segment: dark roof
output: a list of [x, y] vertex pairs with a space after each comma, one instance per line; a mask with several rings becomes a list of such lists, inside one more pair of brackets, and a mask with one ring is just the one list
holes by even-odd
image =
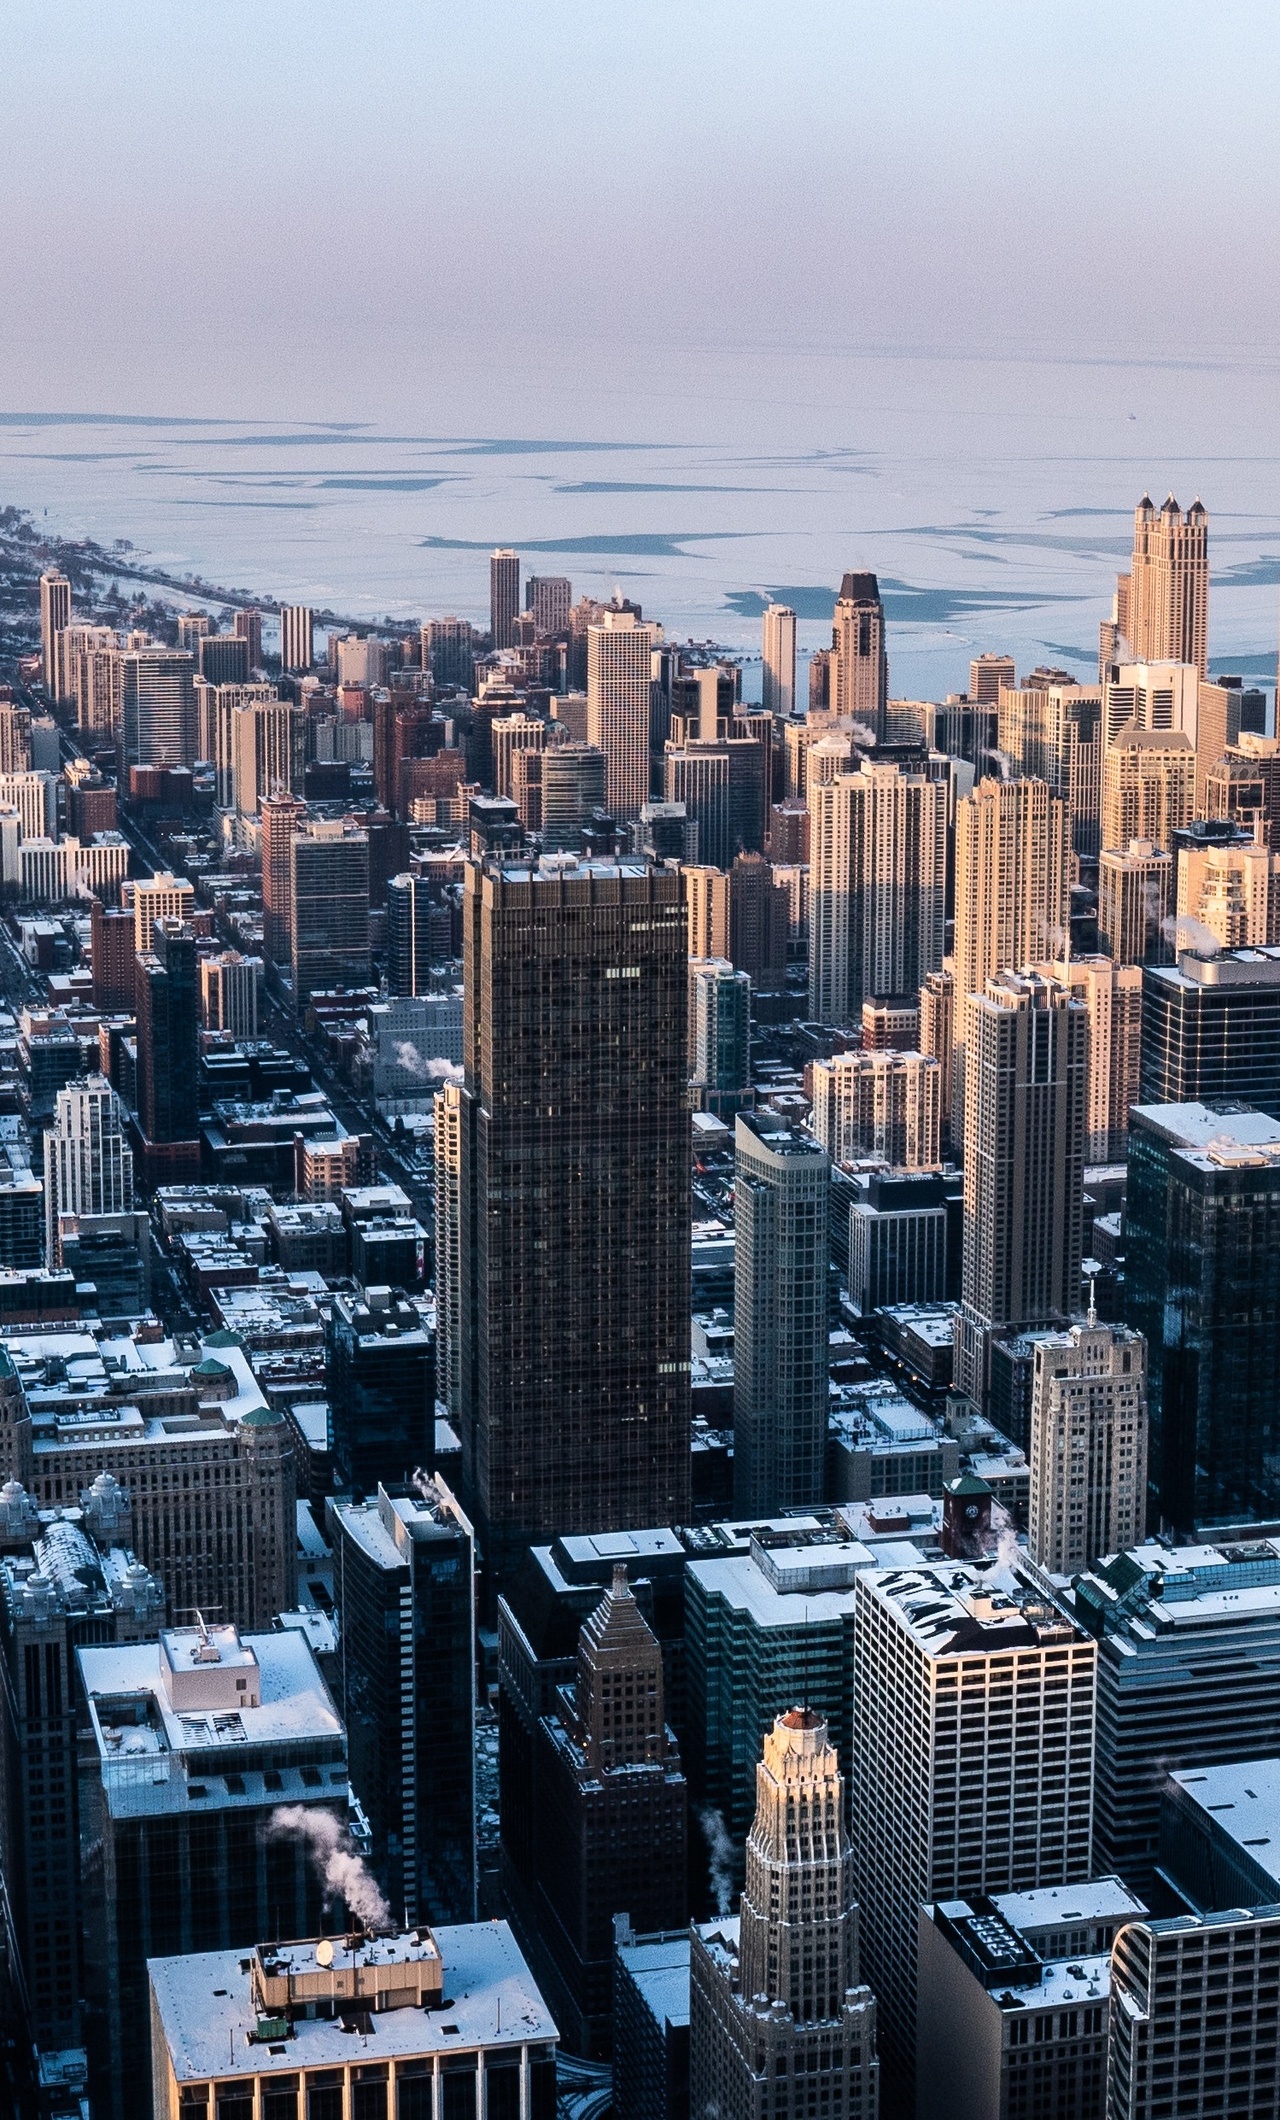
[[881, 602], [877, 576], [873, 573], [860, 573], [848, 572], [843, 575], [839, 601]]

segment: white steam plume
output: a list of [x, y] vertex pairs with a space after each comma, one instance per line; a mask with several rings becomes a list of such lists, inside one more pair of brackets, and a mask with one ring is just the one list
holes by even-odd
[[708, 1805], [698, 1806], [698, 1818], [709, 1852], [710, 1880], [718, 1914], [722, 1916], [729, 1914], [733, 1881], [734, 1849], [720, 1810]]
[[1178, 949], [1186, 949], [1210, 955], [1218, 955], [1222, 946], [1220, 940], [1206, 925], [1191, 914], [1183, 912], [1165, 918], [1161, 924], [1162, 934]]
[[318, 1806], [288, 1805], [274, 1808], [267, 1826], [268, 1838], [298, 1838], [304, 1842], [317, 1872], [330, 1893], [343, 1899], [354, 1916], [367, 1928], [385, 1928], [391, 1925], [390, 1909], [379, 1887], [333, 1813]]
[[425, 1058], [409, 1040], [395, 1041], [393, 1049], [396, 1064], [404, 1072], [419, 1079], [452, 1082], [460, 1082], [463, 1078], [462, 1066], [442, 1058]]

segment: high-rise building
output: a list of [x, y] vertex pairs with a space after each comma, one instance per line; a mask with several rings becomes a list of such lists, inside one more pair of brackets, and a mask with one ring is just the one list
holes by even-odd
[[1042, 780], [985, 780], [956, 804], [954, 988], [953, 1138], [959, 1137], [963, 1124], [965, 1089], [964, 1053], [970, 1000], [985, 993], [987, 980], [1000, 971], [1020, 969], [1045, 957], [1065, 947], [1069, 917], [1066, 810]]
[[[1229, 818], [1254, 832], [1261, 826], [1264, 843], [1274, 852], [1280, 852], [1280, 741], [1276, 737], [1243, 730], [1236, 744], [1228, 746], [1221, 757], [1210, 766], [1202, 781], [1202, 813], [1207, 819]], [[3, 760], [3, 740], [0, 736], [0, 764]]]
[[132, 910], [107, 908], [96, 896], [90, 903], [91, 927], [91, 958], [94, 1008], [106, 1012], [132, 1012], [134, 1001], [135, 939], [135, 918]]
[[262, 614], [258, 608], [250, 606], [238, 609], [234, 615], [233, 629], [235, 636], [247, 641], [250, 673], [262, 667]]
[[122, 658], [121, 723], [121, 760], [125, 769], [135, 765], [191, 765], [197, 754], [193, 655], [181, 651], [153, 646], [126, 652]]
[[460, 1329], [464, 1483], [490, 1552], [500, 1556], [531, 1537], [685, 1520], [688, 1504], [689, 1135], [686, 1108], [686, 934], [679, 873], [605, 860], [544, 869], [468, 863], [464, 898], [464, 1105], [461, 1148]]
[[17, 705], [10, 701], [0, 701], [0, 775], [19, 774], [29, 771], [31, 767], [31, 715], [29, 709]]
[[885, 735], [888, 693], [888, 668], [883, 607], [877, 577], [869, 573], [845, 573], [834, 611], [831, 658], [831, 710], [838, 716], [847, 717], [871, 732], [877, 740]]
[[985, 992], [969, 1001], [966, 1059], [962, 1309], [957, 1324], [956, 1367], [958, 1388], [983, 1404], [989, 1388], [990, 1341], [995, 1332], [1038, 1324], [1065, 1324], [1079, 1303], [1088, 1050], [1088, 1012], [1066, 988], [1037, 974], [1006, 972], [987, 980]]
[[1202, 678], [1208, 675], [1208, 516], [1198, 498], [1184, 514], [1171, 494], [1158, 512], [1146, 494], [1135, 511], [1133, 550], [1124, 633], [1136, 659], [1153, 662], [1170, 661], [1194, 665]]
[[199, 1019], [196, 935], [192, 926], [179, 920], [162, 917], [154, 920], [151, 949], [138, 952], [136, 967], [138, 1113], [148, 1145], [182, 1143], [198, 1145], [199, 1134], [197, 1070]]
[[601, 613], [601, 623], [588, 627], [587, 710], [587, 741], [604, 752], [607, 765], [607, 809], [621, 822], [637, 818], [650, 793], [651, 659], [657, 636], [654, 628], [639, 621], [633, 611], [608, 607]]
[[49, 569], [40, 576], [40, 621], [44, 687], [50, 698], [56, 700], [61, 697], [61, 659], [58, 636], [71, 622], [71, 583], [59, 570]]
[[941, 1165], [941, 1111], [944, 1065], [918, 1052], [860, 1052], [843, 1053], [813, 1064], [813, 1107], [809, 1125], [835, 1164], [848, 1163], [868, 1155], [882, 1156], [897, 1169], [931, 1169]]
[[1031, 1414], [1029, 1547], [1033, 1560], [1053, 1575], [1076, 1576], [1101, 1558], [1139, 1543], [1145, 1526], [1147, 1502], [1146, 1342], [1125, 1326], [1098, 1324], [1092, 1311], [1086, 1321], [1059, 1333], [1036, 1335]]
[[258, 1000], [264, 970], [262, 958], [244, 956], [234, 949], [200, 959], [201, 1019], [206, 1029], [230, 1032], [236, 1040], [252, 1040], [258, 1037]]
[[765, 607], [762, 619], [762, 704], [766, 712], [785, 719], [795, 713], [796, 653], [796, 612], [784, 604], [771, 603]]
[[1254, 949], [1218, 953], [1182, 948], [1174, 965], [1147, 965], [1143, 975], [1141, 1094], [1144, 1104], [1205, 1103], [1216, 1106], [1240, 1101], [1280, 1118], [1280, 948]]
[[474, 635], [470, 623], [453, 616], [428, 621], [421, 630], [423, 665], [439, 687], [449, 686], [471, 691], [474, 671]]
[[490, 733], [493, 753], [493, 788], [498, 796], [511, 797], [514, 792], [514, 766], [517, 753], [524, 751], [543, 751], [548, 738], [549, 722], [538, 717], [518, 711], [498, 718], [492, 722]]
[[626, 1914], [643, 1930], [672, 1930], [683, 1924], [687, 1910], [686, 1844], [687, 1794], [679, 1752], [666, 1720], [662, 1652], [629, 1587], [625, 1563], [616, 1565], [611, 1586], [580, 1630], [575, 1681], [564, 1686], [540, 1722], [535, 1767], [535, 1803], [539, 1824], [530, 1941], [562, 2033], [575, 2053], [609, 2054], [612, 2043], [612, 1971], [615, 1915]]
[[791, 916], [791, 895], [786, 885], [779, 882], [771, 864], [757, 851], [737, 853], [729, 873], [729, 954], [735, 968], [748, 974], [755, 992], [773, 994], [785, 991]]
[[668, 743], [663, 757], [665, 802], [682, 806], [687, 818], [686, 845], [699, 863], [722, 870], [728, 867], [733, 851], [730, 775], [730, 747], [727, 742]]
[[1280, 1396], [1280, 1309], [1273, 1267], [1280, 1239], [1280, 1121], [1232, 1100], [1207, 1098], [1135, 1107], [1130, 1119], [1125, 1316], [1147, 1338], [1151, 1437], [1152, 1521], [1187, 1535], [1195, 1525], [1271, 1520], [1280, 1508], [1276, 1407]]
[[869, 762], [829, 784], [810, 786], [810, 1016], [821, 1023], [854, 1026], [867, 995], [913, 992], [943, 961], [947, 840], [947, 792], [944, 784], [898, 766]]
[[93, 629], [95, 633], [109, 633], [110, 637], [82, 647], [74, 662], [74, 673], [77, 726], [83, 737], [104, 744], [118, 742], [121, 736], [123, 707], [123, 659], [112, 629]]
[[194, 644], [197, 674], [215, 685], [249, 683], [251, 669], [250, 647], [247, 638], [238, 634], [217, 633], [207, 635]]
[[1099, 852], [1101, 828], [1104, 734], [1101, 690], [1061, 679], [1051, 682], [1047, 671], [1038, 683], [1029, 678], [1023, 688], [1001, 687], [998, 709], [998, 743], [1020, 777], [1046, 780], [1052, 795], [1065, 805], [1072, 851], [1082, 861], [1093, 861]]
[[215, 767], [215, 801], [219, 807], [230, 808], [235, 801], [235, 730], [238, 711], [252, 706], [272, 704], [280, 700], [276, 686], [261, 681], [243, 684], [214, 684], [201, 675], [194, 679], [197, 732], [197, 757]]
[[286, 606], [280, 609], [280, 657], [282, 670], [286, 672], [308, 672], [314, 667], [314, 623], [312, 610], [305, 606]]
[[724, 959], [689, 960], [689, 1053], [691, 1097], [696, 1108], [731, 1118], [744, 1101], [750, 1088], [750, 1019], [751, 979]]
[[197, 654], [201, 641], [212, 634], [214, 626], [213, 618], [207, 612], [180, 612], [177, 618], [177, 645], [181, 650]]
[[537, 635], [544, 636], [567, 631], [572, 600], [572, 583], [567, 577], [530, 575], [526, 584], [526, 606], [533, 618]]
[[434, 1184], [434, 1282], [436, 1305], [436, 1391], [453, 1419], [460, 1418], [462, 1403], [462, 1304], [463, 1276], [461, 1238], [463, 1221], [461, 1188], [464, 1127], [468, 1110], [460, 1084], [448, 1082], [435, 1096], [433, 1142]]
[[490, 595], [490, 630], [492, 645], [495, 649], [509, 648], [514, 642], [515, 621], [522, 608], [520, 590], [520, 560], [517, 552], [508, 548], [500, 548], [491, 553], [489, 565]]
[[549, 747], [543, 754], [541, 802], [543, 847], [547, 852], [582, 851], [584, 827], [595, 812], [605, 810], [607, 767], [604, 751], [593, 744], [570, 742]]
[[367, 984], [369, 973], [369, 837], [349, 820], [313, 820], [305, 831], [295, 832], [289, 843], [289, 877], [291, 967], [295, 1006], [301, 1009], [315, 990]]
[[919, 992], [919, 1044], [922, 1055], [938, 1060], [942, 1073], [940, 1096], [940, 1138], [942, 1150], [949, 1151], [952, 1143], [953, 1054], [955, 1042], [955, 984], [952, 970], [945, 968], [926, 975]]
[[264, 914], [264, 954], [269, 963], [284, 964], [290, 961], [293, 922], [291, 845], [294, 834], [304, 826], [307, 814], [305, 803], [293, 797], [270, 796], [261, 805], [262, 887]]
[[[948, 1293], [948, 1184], [940, 1173], [920, 1170], [883, 1169], [857, 1174], [854, 1195], [848, 1206], [847, 1288], [853, 1305], [862, 1317], [891, 1306], [941, 1303]], [[845, 1211], [843, 1197], [834, 1208], [833, 1217]]]
[[690, 2112], [794, 2120], [818, 2111], [834, 2120], [876, 2120], [879, 2107], [876, 1998], [860, 1978], [859, 1926], [850, 1838], [845, 1823], [842, 1775], [823, 1719], [800, 1706], [776, 1717], [757, 1769], [757, 1809], [746, 1847], [746, 1879], [738, 1916], [693, 1925], [690, 1960]]
[[335, 1295], [326, 1331], [331, 1453], [335, 1490], [361, 1498], [376, 1493], [380, 1485], [398, 1489], [434, 1460], [435, 1363], [433, 1335], [425, 1319], [412, 1304], [381, 1284], [362, 1293]]
[[1280, 1915], [1272, 1908], [1130, 1922], [1117, 1937], [1112, 1960], [1109, 2114], [1116, 2120], [1161, 2120], [1169, 2114], [1195, 2114], [1195, 2120], [1256, 2120], [1275, 2111], [1280, 2092], [1280, 2051], [1270, 1997], [1280, 1946]]
[[1171, 960], [1174, 951], [1165, 930], [1172, 911], [1174, 855], [1149, 840], [1133, 839], [1122, 849], [1103, 849], [1099, 862], [1098, 934], [1100, 950], [1122, 967]]
[[387, 1898], [411, 1922], [474, 1919], [476, 1908], [475, 1708], [476, 1704], [474, 1552], [471, 1526], [439, 1475], [411, 1494], [393, 1495], [380, 1486], [366, 1502], [329, 1501], [326, 1520], [334, 1555], [334, 1592], [341, 1621], [338, 1700], [348, 1733], [352, 1785], [369, 1825], [371, 1863]]
[[1110, 957], [1091, 954], [1054, 960], [1034, 968], [1082, 1001], [1088, 1013], [1089, 1041], [1085, 1160], [1092, 1165], [1122, 1161], [1126, 1150], [1129, 1108], [1139, 1097], [1141, 1066], [1142, 974], [1140, 965], [1115, 963]]
[[827, 1283], [829, 1155], [812, 1137], [764, 1114], [738, 1114], [735, 1135], [735, 1208], [734, 1469], [735, 1507], [741, 1516], [814, 1505], [824, 1494], [827, 1405], [828, 1302]]
[[286, 701], [280, 700], [241, 705], [232, 715], [232, 792], [235, 809], [243, 816], [258, 816], [263, 797], [286, 792], [295, 794], [301, 792], [305, 767], [306, 730], [303, 710]]
[[430, 992], [432, 965], [438, 956], [432, 922], [432, 896], [430, 878], [420, 874], [407, 872], [390, 879], [387, 892], [387, 991], [394, 996], [416, 996]]
[[916, 2036], [918, 1916], [920, 1905], [1080, 1882], [1091, 1876], [1096, 1643], [1015, 1566], [988, 1571], [954, 1560], [943, 1565], [862, 1569], [855, 1579], [853, 1742], [850, 1774], [854, 1840], [854, 1881], [861, 1912], [866, 1971], [880, 2005], [880, 2041], [886, 2062], [894, 2067], [900, 2109], [910, 2112]]
[[688, 954], [691, 959], [721, 958], [730, 960], [731, 918], [730, 878], [727, 873], [713, 867], [692, 864], [682, 869], [688, 928]]
[[976, 658], [971, 659], [969, 667], [968, 700], [983, 706], [998, 706], [1001, 688], [1013, 688], [1017, 682], [1014, 658], [986, 650]]
[[1148, 729], [1132, 719], [1124, 724], [1108, 747], [1104, 758], [1102, 845], [1109, 849], [1126, 849], [1134, 840], [1145, 840], [1166, 851], [1172, 848], [1174, 833], [1190, 822], [1195, 814], [1196, 757], [1191, 738], [1179, 729]]
[[49, 1266], [62, 1265], [58, 1218], [65, 1213], [80, 1216], [119, 1215], [133, 1208], [133, 1158], [125, 1139], [122, 1108], [114, 1088], [100, 1074], [70, 1084], [57, 1093], [53, 1127], [44, 1134], [44, 1166], [46, 1227], [45, 1256]]
[[1202, 939], [1201, 930], [1207, 930], [1223, 950], [1280, 944], [1280, 854], [1272, 853], [1265, 843], [1257, 842], [1245, 845], [1178, 845], [1176, 918], [1185, 931]]

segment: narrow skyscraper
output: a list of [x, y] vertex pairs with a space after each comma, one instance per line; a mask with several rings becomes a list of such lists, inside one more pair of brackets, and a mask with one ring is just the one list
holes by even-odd
[[827, 1417], [827, 1259], [830, 1158], [813, 1137], [767, 1114], [738, 1114], [735, 1138], [735, 1216], [734, 1469], [735, 1507], [740, 1516], [775, 1515], [782, 1509], [810, 1507], [823, 1500]]
[[929, 974], [941, 968], [944, 947], [947, 850], [947, 790], [945, 784], [895, 764], [867, 762], [855, 773], [845, 773], [826, 784], [810, 784], [810, 1015], [816, 1022], [852, 1028], [859, 1020], [863, 1001], [868, 995], [916, 992]]
[[314, 666], [314, 625], [312, 609], [302, 606], [282, 606], [280, 614], [280, 656], [282, 670], [286, 672], [309, 672]]
[[631, 610], [607, 607], [599, 624], [588, 627], [587, 684], [587, 741], [603, 752], [607, 763], [607, 807], [619, 821], [635, 820], [650, 794], [651, 663], [655, 629], [639, 621]]
[[50, 1266], [61, 1265], [59, 1215], [67, 1213], [83, 1216], [123, 1215], [133, 1209], [133, 1155], [126, 1144], [120, 1100], [109, 1082], [99, 1074], [67, 1085], [57, 1093], [54, 1126], [44, 1134], [46, 1261]]
[[785, 719], [795, 712], [796, 642], [796, 613], [785, 604], [771, 603], [764, 610], [762, 622], [762, 704], [765, 711]]
[[1058, 1334], [1038, 1336], [1035, 1343], [1031, 1417], [1029, 1550], [1033, 1559], [1052, 1574], [1075, 1577], [1101, 1558], [1139, 1544], [1145, 1532], [1147, 1497], [1146, 1346], [1142, 1336], [1122, 1326], [1099, 1324], [1091, 1311], [1087, 1320]]
[[490, 629], [493, 647], [501, 650], [513, 644], [515, 621], [521, 609], [520, 590], [520, 560], [517, 551], [501, 547], [490, 554]]
[[58, 634], [71, 623], [71, 583], [60, 571], [51, 569], [40, 576], [40, 620], [44, 686], [49, 697], [55, 700], [60, 697], [61, 659]]
[[1207, 675], [1209, 567], [1207, 513], [1198, 499], [1184, 514], [1171, 493], [1158, 512], [1146, 494], [1135, 511], [1133, 551], [1124, 631], [1137, 661], [1193, 663], [1202, 678]]
[[875, 573], [845, 573], [834, 613], [831, 668], [831, 710], [838, 716], [849, 717], [868, 730], [875, 739], [884, 738], [888, 693], [888, 669], [885, 635], [884, 610]]

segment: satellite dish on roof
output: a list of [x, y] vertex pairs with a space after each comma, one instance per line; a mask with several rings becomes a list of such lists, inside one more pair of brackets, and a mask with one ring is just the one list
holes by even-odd
[[316, 1947], [316, 1960], [321, 1967], [328, 1968], [333, 1964], [334, 1954], [332, 1942], [325, 1937], [319, 1941]]

